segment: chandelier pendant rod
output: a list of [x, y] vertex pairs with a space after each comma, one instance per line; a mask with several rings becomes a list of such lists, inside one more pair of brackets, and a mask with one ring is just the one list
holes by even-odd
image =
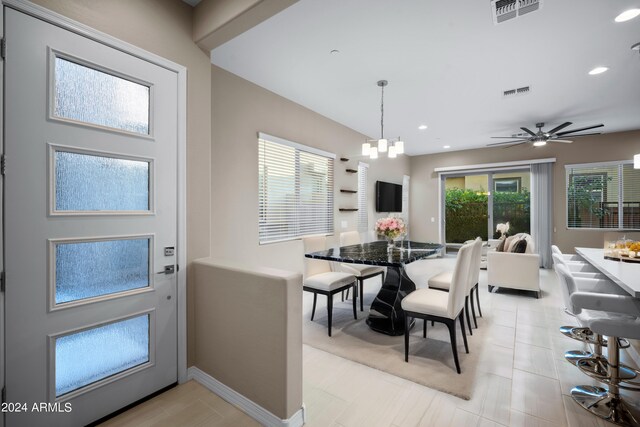
[[382, 84], [381, 87], [381, 139], [384, 139], [384, 88], [385, 84]]

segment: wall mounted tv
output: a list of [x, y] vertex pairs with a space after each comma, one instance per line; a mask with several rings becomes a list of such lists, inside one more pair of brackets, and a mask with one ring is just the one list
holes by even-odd
[[402, 212], [402, 185], [379, 181], [376, 181], [376, 212]]

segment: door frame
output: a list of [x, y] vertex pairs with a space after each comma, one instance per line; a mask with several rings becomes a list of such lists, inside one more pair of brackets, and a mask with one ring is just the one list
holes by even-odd
[[[4, 37], [4, 6], [8, 7], [84, 37], [151, 63], [176, 73], [178, 85], [177, 90], [177, 184], [177, 224], [176, 263], [183, 268], [177, 268], [177, 375], [179, 384], [187, 381], [187, 338], [186, 259], [186, 132], [187, 120], [186, 114], [187, 90], [187, 68], [142, 49], [40, 6], [25, 0], [1, 0], [0, 17], [0, 32]], [[0, 293], [0, 373], [0, 384], [4, 385], [5, 360], [4, 311], [4, 293]], [[4, 125], [2, 121], [4, 117], [2, 107], [4, 103], [4, 85], [0, 84], [0, 148], [4, 154]], [[0, 227], [0, 270], [4, 271], [4, 240], [3, 229]], [[0, 221], [4, 207], [4, 195], [0, 194]], [[0, 69], [0, 78], [4, 83], [4, 60]], [[4, 417], [0, 417], [0, 427], [4, 425]], [[0, 186], [1, 193], [3, 186]]]

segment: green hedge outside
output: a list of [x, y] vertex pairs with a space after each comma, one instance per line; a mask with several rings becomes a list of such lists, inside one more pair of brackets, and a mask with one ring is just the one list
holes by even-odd
[[[446, 190], [446, 202], [445, 206], [446, 222], [445, 230], [447, 243], [461, 243], [479, 236], [484, 240], [488, 240], [488, 195], [484, 192], [454, 188]], [[530, 233], [530, 195], [527, 188], [518, 193], [514, 192], [496, 192], [493, 197], [494, 224], [510, 222], [510, 235], [522, 232]], [[494, 233], [490, 238], [498, 238], [500, 233]]]

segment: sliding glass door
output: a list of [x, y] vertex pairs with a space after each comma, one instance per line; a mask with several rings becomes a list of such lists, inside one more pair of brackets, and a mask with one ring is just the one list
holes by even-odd
[[530, 171], [527, 169], [504, 172], [502, 171], [491, 174], [491, 180], [493, 181], [492, 190], [490, 197], [492, 201], [492, 214], [489, 220], [489, 235], [493, 238], [499, 238], [501, 233], [496, 233], [495, 228], [497, 224], [509, 222], [510, 226], [508, 234], [513, 235], [519, 233], [530, 233], [531, 222], [530, 207]]
[[441, 181], [443, 198], [444, 240], [447, 244], [460, 244], [479, 236], [485, 241], [501, 236], [495, 230], [496, 224], [509, 222], [510, 226], [509, 235], [523, 232], [530, 233], [530, 172], [529, 167], [522, 169], [487, 171], [443, 175]]
[[461, 243], [479, 236], [486, 242], [488, 235], [488, 221], [490, 221], [489, 208], [489, 174], [469, 174], [460, 176], [448, 176], [443, 180], [445, 199], [445, 243]]

